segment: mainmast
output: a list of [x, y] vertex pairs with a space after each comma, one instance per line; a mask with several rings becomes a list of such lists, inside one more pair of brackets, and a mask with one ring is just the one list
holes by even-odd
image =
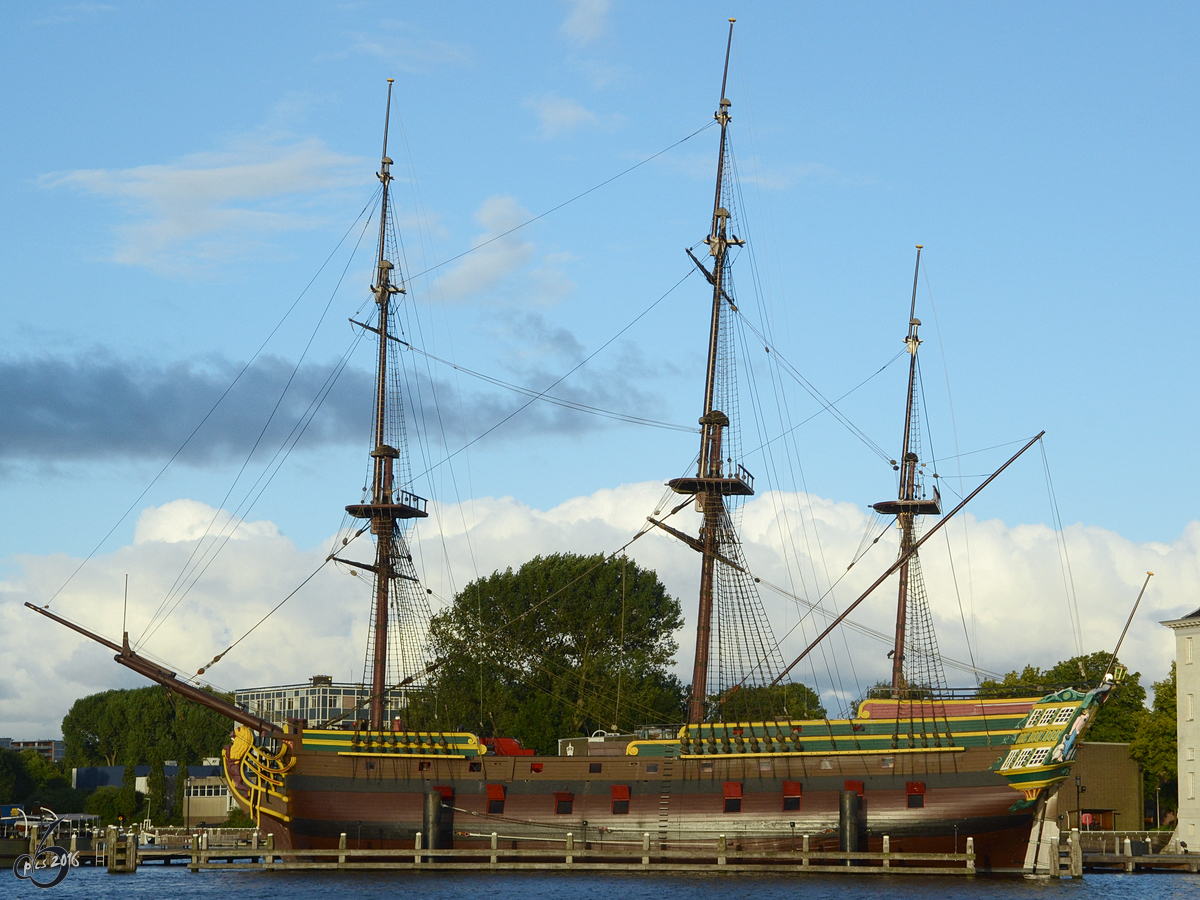
[[347, 506], [346, 510], [353, 517], [370, 520], [370, 530], [376, 541], [375, 566], [363, 566], [374, 573], [373, 633], [371, 643], [371, 695], [369, 713], [369, 729], [381, 731], [388, 688], [387, 677], [389, 612], [396, 578], [404, 575], [398, 571], [398, 549], [404, 548], [397, 524], [408, 519], [427, 516], [424, 500], [396, 487], [394, 465], [401, 453], [388, 443], [389, 409], [388, 354], [389, 324], [393, 295], [405, 293], [403, 286], [392, 281], [393, 263], [387, 259], [387, 237], [391, 159], [386, 155], [393, 78], [389, 80], [382, 158], [378, 177], [382, 184], [382, 191], [376, 278], [371, 287], [378, 310], [377, 336], [378, 344], [372, 461], [371, 502]]
[[723, 469], [722, 450], [723, 431], [730, 423], [727, 415], [715, 407], [721, 325], [722, 301], [728, 299], [724, 289], [728, 248], [745, 243], [726, 231], [730, 212], [721, 205], [730, 103], [725, 94], [734, 19], [731, 18], [718, 112], [714, 114], [721, 128], [713, 214], [709, 236], [705, 240], [714, 264], [711, 272], [693, 256], [694, 260], [713, 286], [713, 294], [703, 415], [699, 419], [702, 431], [697, 476], [674, 479], [667, 484], [676, 492], [695, 496], [703, 516], [703, 524], [697, 548], [702, 552], [695, 657], [688, 720], [691, 725], [704, 721], [708, 682], [709, 654], [712, 631], [714, 585], [714, 567], [718, 557], [720, 531], [726, 519], [725, 496], [745, 496], [754, 494], [749, 477], [739, 465], [737, 473], [726, 474]]
[[916, 554], [908, 555], [914, 544], [914, 522], [916, 515], [940, 515], [940, 495], [935, 486], [933, 499], [926, 499], [918, 484], [918, 455], [913, 449], [917, 413], [915, 395], [920, 320], [914, 316], [922, 245], [918, 245], [907, 337], [905, 342], [910, 359], [902, 453], [899, 464], [893, 463], [900, 473], [898, 499], [872, 505], [877, 512], [896, 515], [901, 536], [900, 555], [904, 562], [900, 565], [895, 640], [892, 655], [892, 695], [897, 698], [907, 686], [905, 679], [905, 649], [908, 626], [910, 585], [913, 570], [920, 566]]

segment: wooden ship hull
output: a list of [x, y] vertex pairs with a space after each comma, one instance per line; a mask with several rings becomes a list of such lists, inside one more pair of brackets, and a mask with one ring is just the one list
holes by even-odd
[[[895, 718], [895, 701], [867, 701], [860, 705], [857, 719], [716, 724], [685, 728], [679, 739], [603, 744], [605, 755], [564, 757], [494, 755], [473, 734], [340, 731], [290, 727], [277, 754], [251, 746], [248, 733], [225, 752], [225, 772], [234, 798], [282, 850], [332, 849], [343, 839], [353, 849], [412, 849], [420, 832], [429, 848], [426, 797], [441, 795], [437, 847], [488, 849], [494, 832], [504, 848], [547, 849], [564, 841], [568, 832], [591, 849], [610, 843], [638, 844], [648, 834], [655, 850], [711, 849], [722, 834], [738, 850], [794, 850], [807, 834], [811, 850], [838, 850], [841, 796], [848, 791], [859, 795], [859, 848], [878, 851], [886, 834], [893, 852], [960, 853], [972, 837], [979, 871], [1024, 872], [1033, 831], [1040, 823], [1043, 788], [1066, 777], [1070, 764], [1000, 770], [1015, 747], [1050, 747], [1064, 739], [1075, 716], [1089, 716], [1100, 696], [1067, 691], [1050, 697], [929, 705], [924, 718]], [[1037, 724], [1050, 710], [1065, 722], [1048, 736]]]

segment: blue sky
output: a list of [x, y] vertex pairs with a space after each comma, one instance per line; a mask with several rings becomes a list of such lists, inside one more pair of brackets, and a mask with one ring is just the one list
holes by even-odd
[[[618, 333], [690, 271], [683, 251], [707, 231], [717, 133], [711, 128], [574, 203], [445, 266], [437, 265], [654, 155], [712, 122], [728, 16], [738, 16], [729, 80], [742, 232], [754, 248], [737, 262], [735, 281], [748, 318], [771, 321], [776, 350], [828, 397], [840, 396], [892, 360], [902, 343], [915, 244], [926, 246], [920, 295], [928, 437], [955, 489], [968, 488], [1007, 456], [1007, 444], [1043, 430], [1061, 518], [1145, 546], [1176, 542], [1196, 516], [1194, 345], [1197, 331], [1197, 11], [1183, 4], [842, 5], [796, 3], [639, 5], [597, 1], [518, 4], [208, 4], [195, 8], [153, 3], [7, 5], [1, 13], [0, 278], [0, 417], [0, 575], [20, 582], [33, 560], [87, 555], [132, 504], [101, 555], [131, 544], [139, 510], [185, 498], [218, 508], [284, 378], [305, 357], [280, 421], [298, 414], [355, 337], [347, 321], [368, 299], [370, 233], [353, 256], [357, 217], [375, 189], [387, 77], [396, 78], [391, 153], [412, 308], [411, 339], [436, 356], [530, 388], [543, 389]], [[538, 408], [514, 418], [415, 486], [446, 504], [500, 496], [542, 511], [606, 489], [679, 475], [697, 451], [693, 435]], [[694, 274], [556, 390], [565, 397], [664, 422], [691, 425], [699, 412], [708, 297]], [[361, 345], [334, 395], [250, 512], [307, 549], [327, 539], [360, 489], [368, 433], [360, 387], [370, 352]], [[803, 476], [774, 486], [862, 506], [894, 492], [892, 469], [828, 415], [796, 431]], [[423, 359], [418, 370], [440, 383], [441, 416], [419, 417], [412, 462], [418, 474], [516, 408], [515, 396]], [[973, 515], [1015, 527], [1052, 521], [1041, 457], [1030, 456], [978, 500]], [[904, 371], [894, 362], [839, 407], [872, 440], [898, 453]], [[182, 455], [138, 502], [134, 502], [227, 383], [266, 341], [263, 357]], [[791, 383], [783, 396], [794, 422], [818, 411], [816, 403]], [[1164, 587], [1163, 608], [1200, 605], [1182, 584]], [[755, 425], [748, 399], [742, 408], [748, 452], [772, 425]], [[746, 454], [764, 487], [776, 461]], [[251, 459], [255, 477], [270, 453]]]

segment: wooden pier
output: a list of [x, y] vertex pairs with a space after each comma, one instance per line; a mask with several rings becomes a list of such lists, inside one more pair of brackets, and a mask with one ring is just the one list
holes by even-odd
[[[603, 847], [577, 842], [572, 834], [546, 848], [513, 850], [501, 847], [498, 834], [491, 835], [490, 847], [463, 849], [421, 848], [419, 839], [413, 850], [349, 849], [344, 833], [336, 850], [276, 851], [269, 846], [258, 851], [256, 858], [219, 848], [194, 850], [186, 865], [193, 871], [247, 869], [270, 871], [317, 870], [482, 871], [516, 871], [693, 872], [700, 871], [813, 874], [867, 874], [972, 876], [976, 875], [973, 839], [967, 838], [966, 853], [918, 853], [890, 852], [886, 836], [882, 852], [810, 850], [807, 835], [796, 850], [739, 850], [722, 836], [716, 840], [673, 849], [653, 849], [648, 832], [641, 841], [615, 845], [607, 841]], [[149, 851], [142, 853], [144, 861], [180, 851]]]

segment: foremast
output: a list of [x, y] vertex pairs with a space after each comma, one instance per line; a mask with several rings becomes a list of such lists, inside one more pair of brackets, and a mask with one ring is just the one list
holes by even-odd
[[701, 445], [696, 476], [673, 479], [667, 485], [676, 492], [695, 496], [704, 519], [697, 548], [702, 554], [692, 690], [688, 711], [689, 725], [704, 722], [707, 693], [714, 599], [714, 570], [719, 554], [719, 537], [727, 517], [724, 497], [753, 495], [753, 489], [748, 476], [739, 465], [737, 473], [726, 473], [723, 466], [722, 445], [724, 431], [730, 424], [728, 416], [715, 407], [720, 345], [722, 303], [728, 300], [725, 287], [728, 248], [745, 243], [728, 232], [729, 211], [722, 206], [730, 103], [725, 94], [734, 20], [731, 18], [719, 105], [714, 117], [721, 127], [713, 212], [709, 236], [705, 238], [712, 261], [711, 273], [693, 255], [693, 259], [712, 285], [712, 306], [703, 413], [699, 420], [701, 427]]
[[[909, 686], [906, 676], [906, 646], [912, 643], [909, 626], [911, 601], [916, 594], [922, 613], [921, 630], [931, 632], [921, 637], [927, 642], [933, 641], [925, 600], [918, 555], [912, 551], [916, 542], [915, 529], [917, 515], [940, 515], [940, 493], [935, 489], [931, 498], [926, 498], [922, 482], [919, 478], [919, 457], [914, 447], [918, 430], [916, 394], [917, 356], [920, 343], [918, 332], [921, 322], [914, 316], [922, 246], [918, 244], [907, 334], [904, 342], [910, 357], [902, 451], [899, 462], [893, 461], [900, 474], [897, 500], [878, 503], [872, 506], [877, 512], [896, 515], [900, 539], [900, 564], [894, 647], [892, 653], [891, 694], [898, 699]], [[927, 666], [941, 667], [937, 658], [925, 661]], [[923, 683], [923, 689], [935, 686]], [[931, 648], [936, 656], [936, 644]]]
[[401, 452], [388, 443], [388, 413], [389, 407], [388, 348], [392, 297], [406, 293], [402, 283], [393, 280], [394, 265], [387, 257], [387, 238], [391, 160], [387, 154], [388, 130], [393, 79], [389, 79], [382, 157], [378, 177], [382, 183], [378, 249], [375, 282], [371, 287], [378, 310], [377, 334], [378, 344], [371, 472], [370, 502], [347, 506], [346, 510], [352, 517], [369, 520], [376, 547], [374, 566], [366, 567], [375, 574], [374, 580], [370, 663], [371, 669], [371, 692], [369, 712], [370, 730], [381, 730], [388, 689], [387, 679], [389, 614], [397, 578], [410, 577], [399, 571], [398, 558], [403, 542], [398, 529], [403, 520], [427, 516], [424, 500], [405, 490], [397, 490], [395, 465]]

